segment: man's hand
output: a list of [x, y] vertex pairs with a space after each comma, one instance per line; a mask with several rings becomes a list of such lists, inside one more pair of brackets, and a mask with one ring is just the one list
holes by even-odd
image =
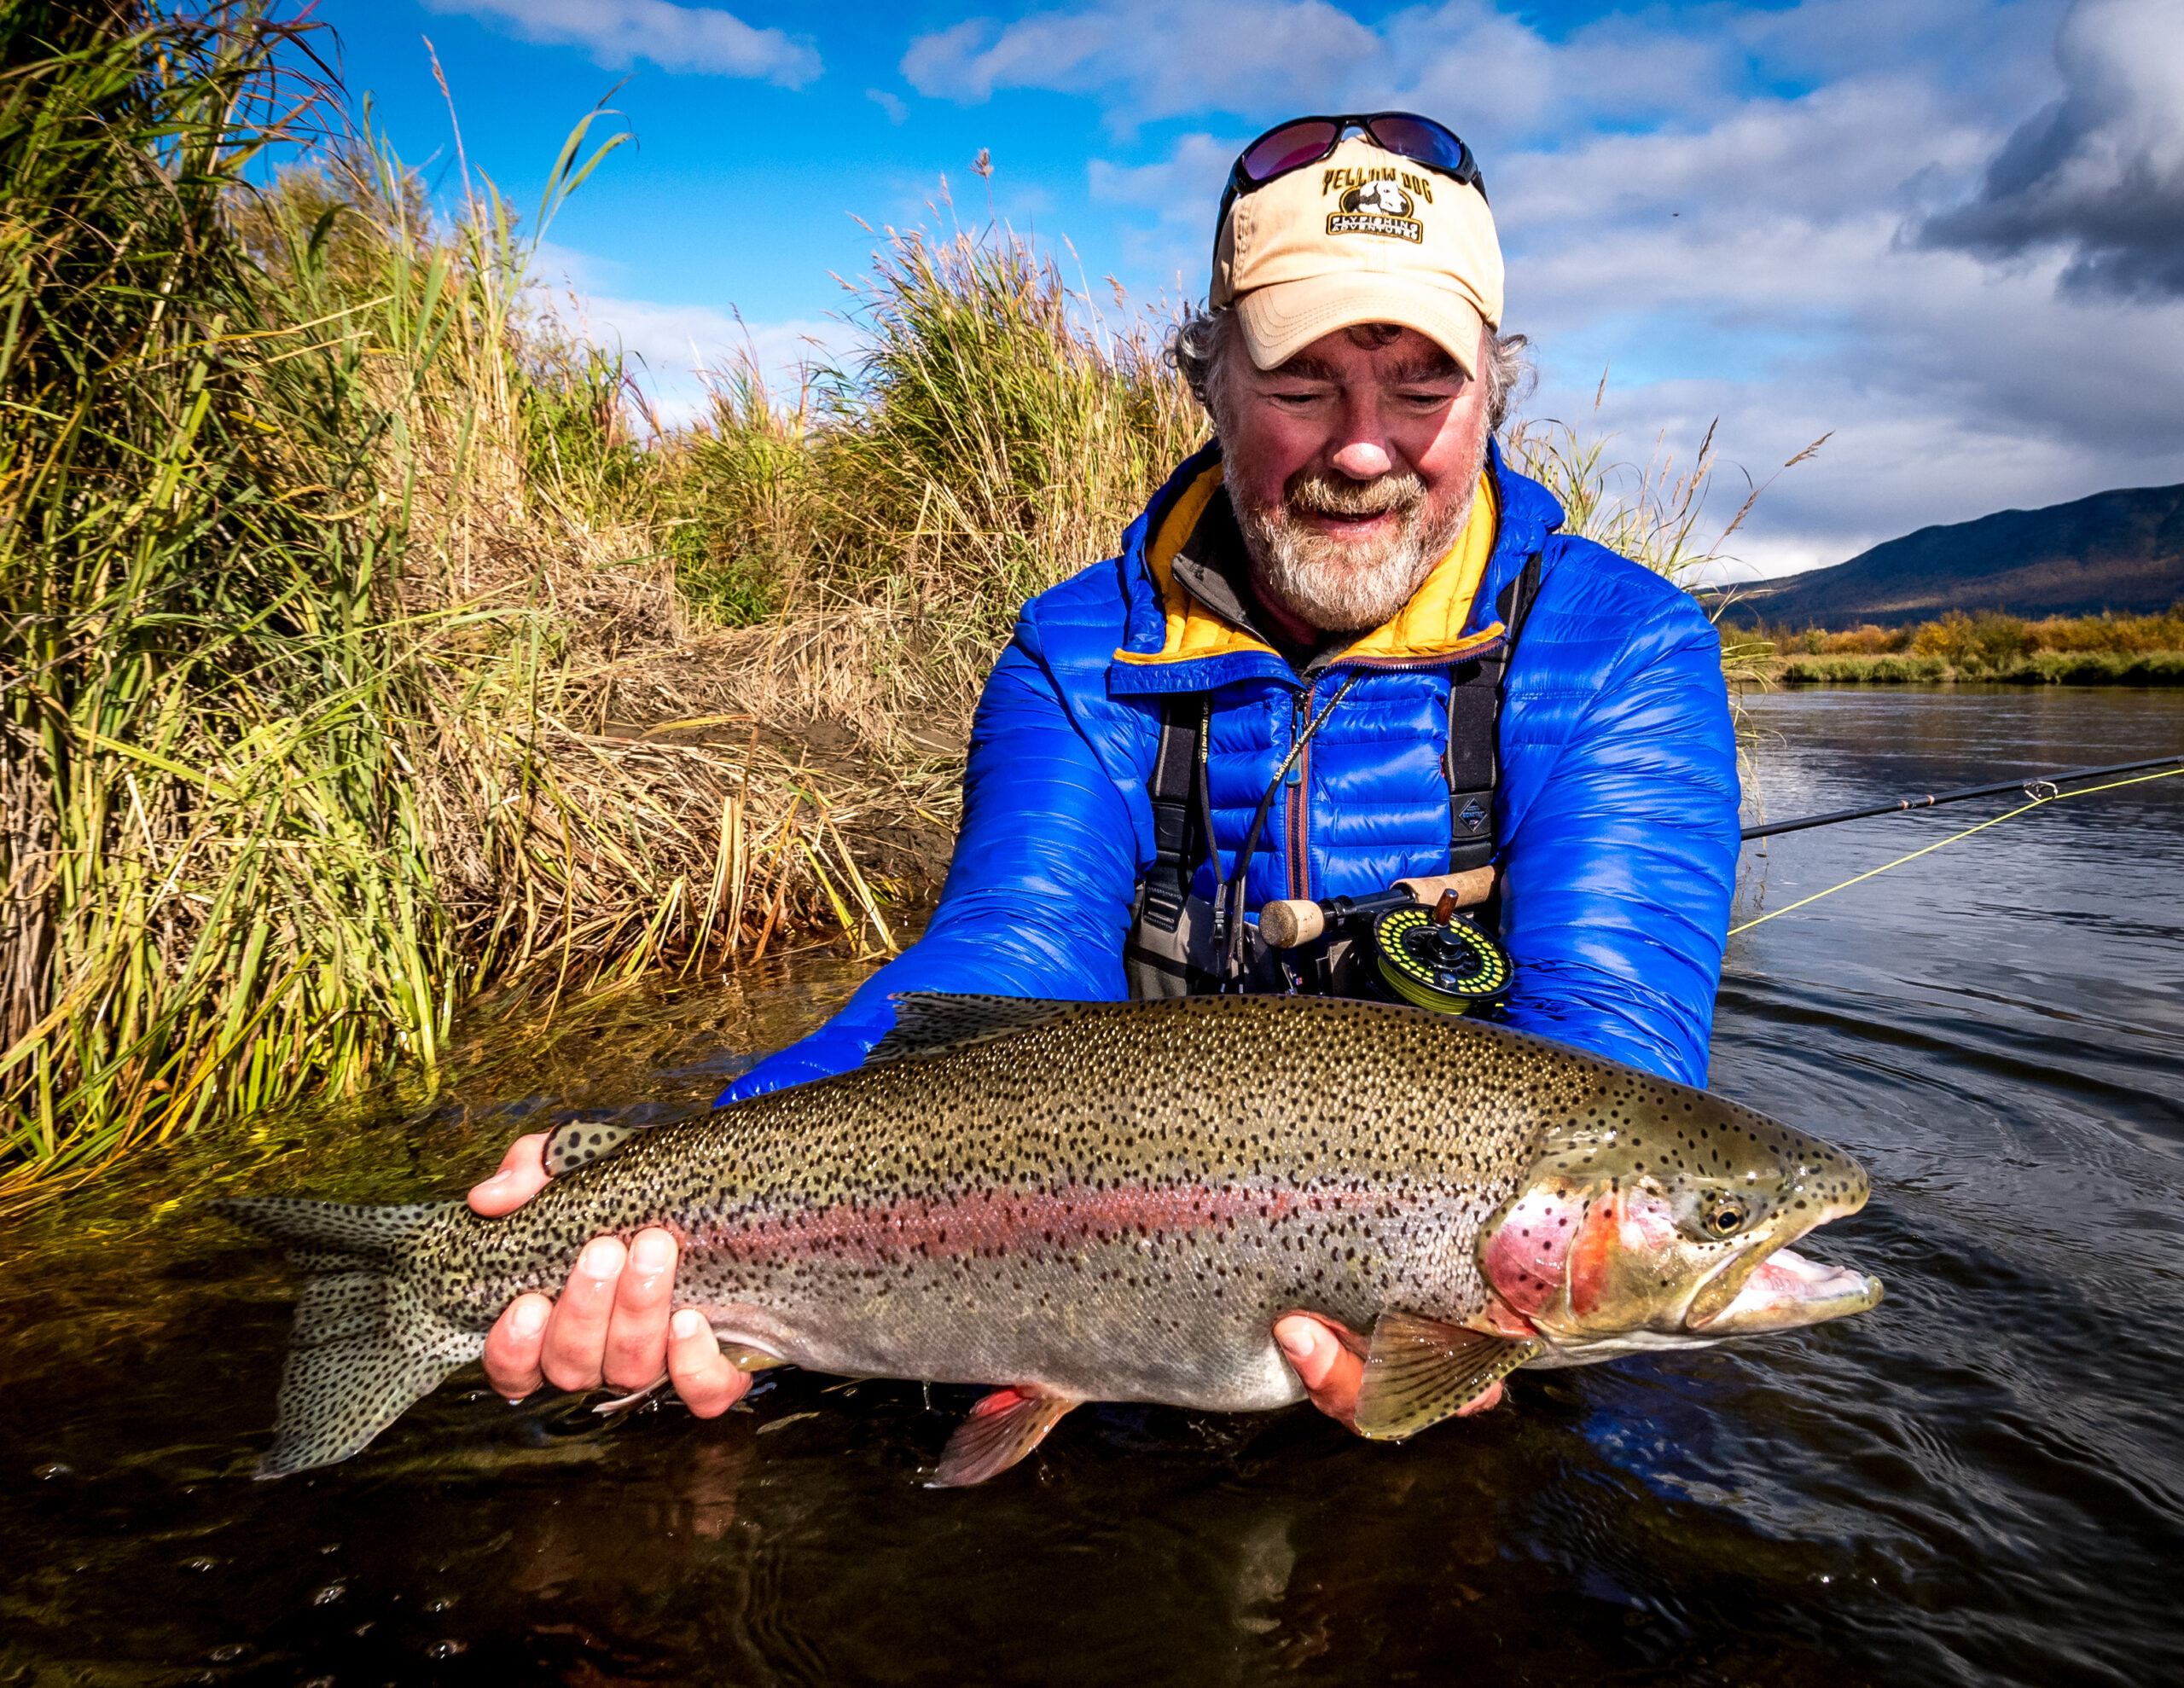
[[[718, 1417], [745, 1394], [752, 1379], [724, 1358], [704, 1316], [689, 1308], [669, 1315], [679, 1250], [671, 1233], [655, 1227], [640, 1232], [626, 1249], [615, 1237], [598, 1237], [584, 1248], [557, 1301], [535, 1292], [519, 1297], [505, 1309], [487, 1336], [483, 1363], [493, 1389], [512, 1401], [522, 1399], [548, 1381], [566, 1390], [582, 1390], [606, 1384], [626, 1390], [643, 1389], [665, 1373], [690, 1411], [700, 1418]], [[496, 1174], [469, 1192], [469, 1205], [484, 1217], [501, 1217], [531, 1198], [549, 1181], [542, 1159], [545, 1134], [531, 1134], [514, 1142]]]
[[[1283, 1315], [1273, 1325], [1275, 1340], [1306, 1387], [1313, 1405], [1354, 1430], [1357, 1395], [1363, 1372], [1367, 1340], [1339, 1324], [1316, 1314], [1299, 1311]], [[1498, 1381], [1483, 1395], [1456, 1415], [1467, 1416], [1490, 1409], [1502, 1399], [1502, 1385]]]

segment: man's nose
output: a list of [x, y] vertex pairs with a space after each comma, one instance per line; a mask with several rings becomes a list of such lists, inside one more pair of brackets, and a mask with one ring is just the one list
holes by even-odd
[[1350, 394], [1342, 409], [1339, 444], [1329, 458], [1330, 466], [1345, 476], [1357, 481], [1373, 481], [1391, 472], [1396, 462], [1376, 404], [1360, 401], [1363, 395]]
[[1331, 458], [1332, 466], [1346, 477], [1359, 481], [1374, 480], [1390, 473], [1393, 467], [1393, 459], [1383, 444], [1374, 439], [1352, 439], [1343, 445]]

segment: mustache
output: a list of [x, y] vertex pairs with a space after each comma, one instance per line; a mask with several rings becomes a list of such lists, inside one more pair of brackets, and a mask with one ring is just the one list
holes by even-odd
[[1368, 517], [1392, 513], [1406, 514], [1416, 509], [1426, 498], [1426, 489], [1421, 479], [1414, 473], [1391, 473], [1367, 482], [1314, 470], [1300, 471], [1285, 487], [1285, 502], [1293, 512], [1347, 517]]

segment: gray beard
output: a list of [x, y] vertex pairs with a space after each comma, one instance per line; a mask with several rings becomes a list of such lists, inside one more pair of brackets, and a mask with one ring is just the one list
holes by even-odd
[[[1256, 590], [1261, 598], [1323, 632], [1362, 632], [1384, 624], [1402, 610], [1461, 533], [1477, 492], [1476, 466], [1460, 499], [1436, 520], [1429, 519], [1424, 484], [1412, 473], [1391, 474], [1367, 484], [1310, 473], [1292, 479], [1278, 506], [1236, 508]], [[1329, 537], [1306, 525], [1302, 512], [1362, 514], [1400, 511], [1402, 520], [1396, 532], [1365, 545]]]

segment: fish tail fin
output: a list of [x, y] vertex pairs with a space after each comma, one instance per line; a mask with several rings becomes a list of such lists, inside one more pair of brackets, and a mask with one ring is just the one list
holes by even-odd
[[347, 1459], [361, 1450], [411, 1406], [435, 1389], [450, 1372], [482, 1352], [483, 1336], [452, 1326], [423, 1302], [401, 1273], [396, 1250], [446, 1210], [443, 1205], [363, 1206], [282, 1198], [229, 1200], [218, 1205], [230, 1218], [292, 1245], [293, 1262], [309, 1275], [299, 1293], [278, 1400], [273, 1445], [255, 1467], [258, 1478], [275, 1477]]
[[462, 1360], [409, 1352], [392, 1343], [368, 1340], [293, 1349], [288, 1359], [281, 1385], [273, 1446], [258, 1461], [254, 1476], [272, 1478], [346, 1459], [358, 1453], [413, 1404], [435, 1390]]
[[382, 1265], [390, 1261], [397, 1245], [419, 1233], [455, 1204], [380, 1205], [342, 1204], [291, 1198], [238, 1198], [214, 1203], [215, 1210], [267, 1237], [313, 1254], [351, 1256]]

